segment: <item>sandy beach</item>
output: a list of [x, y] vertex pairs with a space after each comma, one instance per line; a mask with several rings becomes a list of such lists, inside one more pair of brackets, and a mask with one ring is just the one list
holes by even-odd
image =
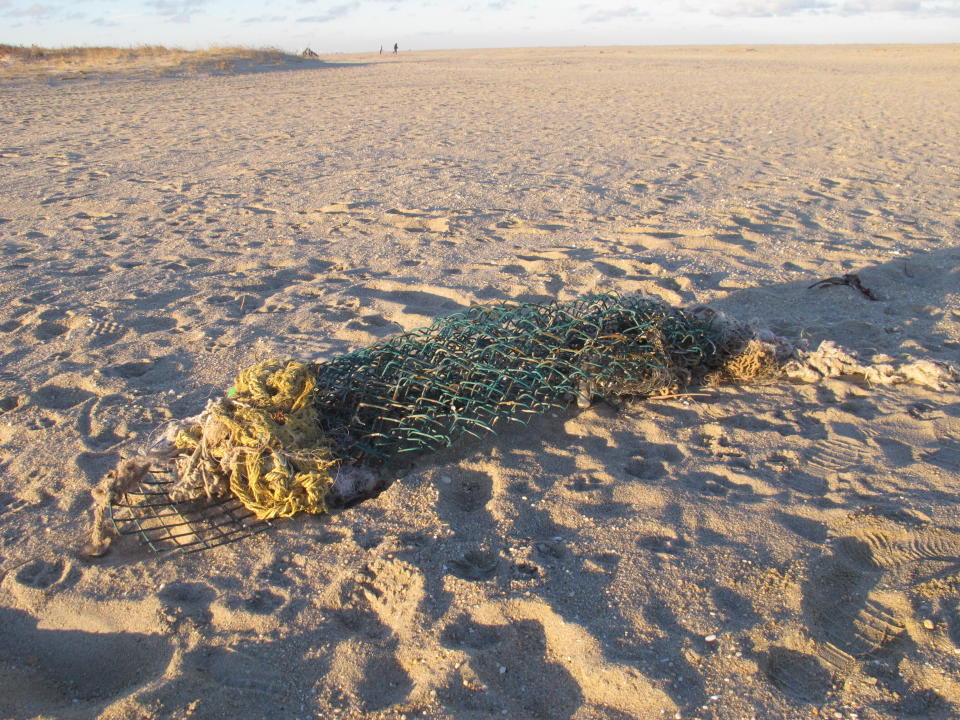
[[[839, 343], [862, 356], [957, 363], [960, 358], [960, 46], [876, 46], [528, 49], [326, 56], [320, 64], [169, 74], [132, 71], [34, 76], [0, 73], [0, 626], [0, 718], [133, 719], [265, 718], [834, 719], [953, 718], [960, 708], [960, 388], [875, 387], [853, 378], [709, 388], [684, 396], [576, 406], [537, 418], [526, 428], [416, 458], [381, 495], [336, 514], [280, 520], [266, 533], [201, 553], [157, 555], [125, 536], [100, 560], [82, 559], [95, 484], [166, 422], [195, 414], [230, 387], [237, 372], [266, 357], [325, 359], [483, 302], [568, 300], [592, 292], [644, 293], [682, 307], [703, 304], [786, 337]], [[809, 286], [854, 272], [876, 300], [847, 285]]]

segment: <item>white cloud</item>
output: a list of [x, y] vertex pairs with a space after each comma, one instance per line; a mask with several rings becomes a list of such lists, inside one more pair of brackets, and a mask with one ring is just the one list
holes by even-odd
[[[299, 18], [297, 22], [323, 23], [335, 20], [345, 16], [353, 12], [359, 8], [361, 4], [358, 0], [337, 5], [318, 15], [308, 16]], [[310, 0], [300, 0], [300, 2], [307, 2]]]
[[922, 9], [922, 3], [917, 0], [848, 0], [839, 4], [839, 8], [844, 12], [854, 14], [874, 12], [883, 12], [894, 11], [915, 13]]
[[857, 14], [891, 12], [896, 12], [921, 16], [952, 15], [960, 15], [960, 0], [846, 0], [838, 4], [838, 9], [844, 14]]
[[104, 16], [94, 18], [89, 21], [92, 26], [107, 28], [118, 27], [120, 24], [113, 18]]
[[284, 22], [288, 19], [284, 16], [259, 16], [255, 17], [250, 17], [240, 21], [245, 24], [260, 24]]
[[[593, 23], [602, 23], [622, 19], [649, 15], [646, 11], [642, 10], [634, 5], [624, 5], [617, 8], [613, 8], [604, 10], [596, 10], [584, 18], [584, 22]], [[589, 8], [585, 4], [584, 9]]]
[[832, 4], [824, 0], [741, 0], [728, 7], [721, 7], [714, 10], [715, 14], [725, 16], [770, 17], [776, 17], [793, 15], [801, 13], [819, 12], [829, 10]]
[[[3, 14], [10, 17], [28, 18], [39, 20], [50, 18], [60, 13], [63, 9], [58, 6], [35, 3], [28, 7], [17, 9], [12, 7]], [[0, 1], [0, 7], [4, 7], [8, 4]]]
[[[886, 13], [898, 13], [919, 16], [925, 16], [949, 14], [960, 14], [960, 0], [738, 0], [732, 3], [723, 2], [715, 3], [708, 7], [708, 12], [719, 16], [736, 17], [786, 17], [800, 15], [860, 15]], [[688, 10], [695, 11], [695, 6], [688, 6]]]
[[198, 12], [203, 5], [207, 4], [208, 0], [151, 0], [146, 4], [153, 8], [159, 14], [163, 16], [172, 22], [183, 23], [189, 22], [194, 14]]

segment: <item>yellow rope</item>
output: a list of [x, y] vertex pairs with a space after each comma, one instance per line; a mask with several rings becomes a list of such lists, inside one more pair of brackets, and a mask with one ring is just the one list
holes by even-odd
[[315, 387], [315, 378], [309, 365], [293, 361], [266, 360], [240, 373], [228, 398], [213, 406], [201, 425], [195, 425], [179, 432], [173, 443], [184, 453], [177, 460], [179, 474], [201, 487], [222, 490], [227, 488], [260, 519], [292, 516], [301, 512], [318, 513], [327, 511], [325, 500], [332, 477], [330, 469], [336, 464], [320, 433], [312, 397]]

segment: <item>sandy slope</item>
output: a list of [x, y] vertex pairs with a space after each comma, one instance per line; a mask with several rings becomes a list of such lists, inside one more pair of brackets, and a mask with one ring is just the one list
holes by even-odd
[[[190, 78], [104, 77], [71, 82], [6, 80], [0, 92], [0, 717], [109, 718], [411, 717], [660, 718], [952, 717], [960, 711], [960, 394], [912, 387], [876, 389], [852, 382], [719, 389], [696, 397], [605, 405], [537, 419], [525, 432], [469, 443], [420, 460], [379, 498], [332, 517], [296, 519], [247, 542], [196, 555], [156, 559], [128, 538], [97, 564], [76, 559], [94, 482], [166, 419], [193, 414], [230, 384], [234, 372], [266, 354], [318, 359], [483, 301], [564, 299], [595, 290], [643, 291], [677, 304], [706, 303], [796, 338], [833, 339], [862, 352], [957, 361], [960, 338], [959, 47], [923, 47], [514, 50], [351, 57], [321, 69]], [[854, 271], [881, 299], [873, 303], [850, 287], [807, 290], [816, 279]]]

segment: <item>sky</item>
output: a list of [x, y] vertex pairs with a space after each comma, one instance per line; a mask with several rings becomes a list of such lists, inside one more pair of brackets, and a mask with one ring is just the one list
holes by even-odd
[[191, 49], [222, 45], [239, 45], [299, 51], [308, 46], [319, 53], [374, 51], [398, 43], [402, 50], [534, 46], [813, 43], [940, 43], [960, 41], [960, 0], [642, 0], [635, 2], [615, 0], [273, 0], [0, 0], [0, 43], [54, 47], [84, 45], [132, 46], [157, 44]]

